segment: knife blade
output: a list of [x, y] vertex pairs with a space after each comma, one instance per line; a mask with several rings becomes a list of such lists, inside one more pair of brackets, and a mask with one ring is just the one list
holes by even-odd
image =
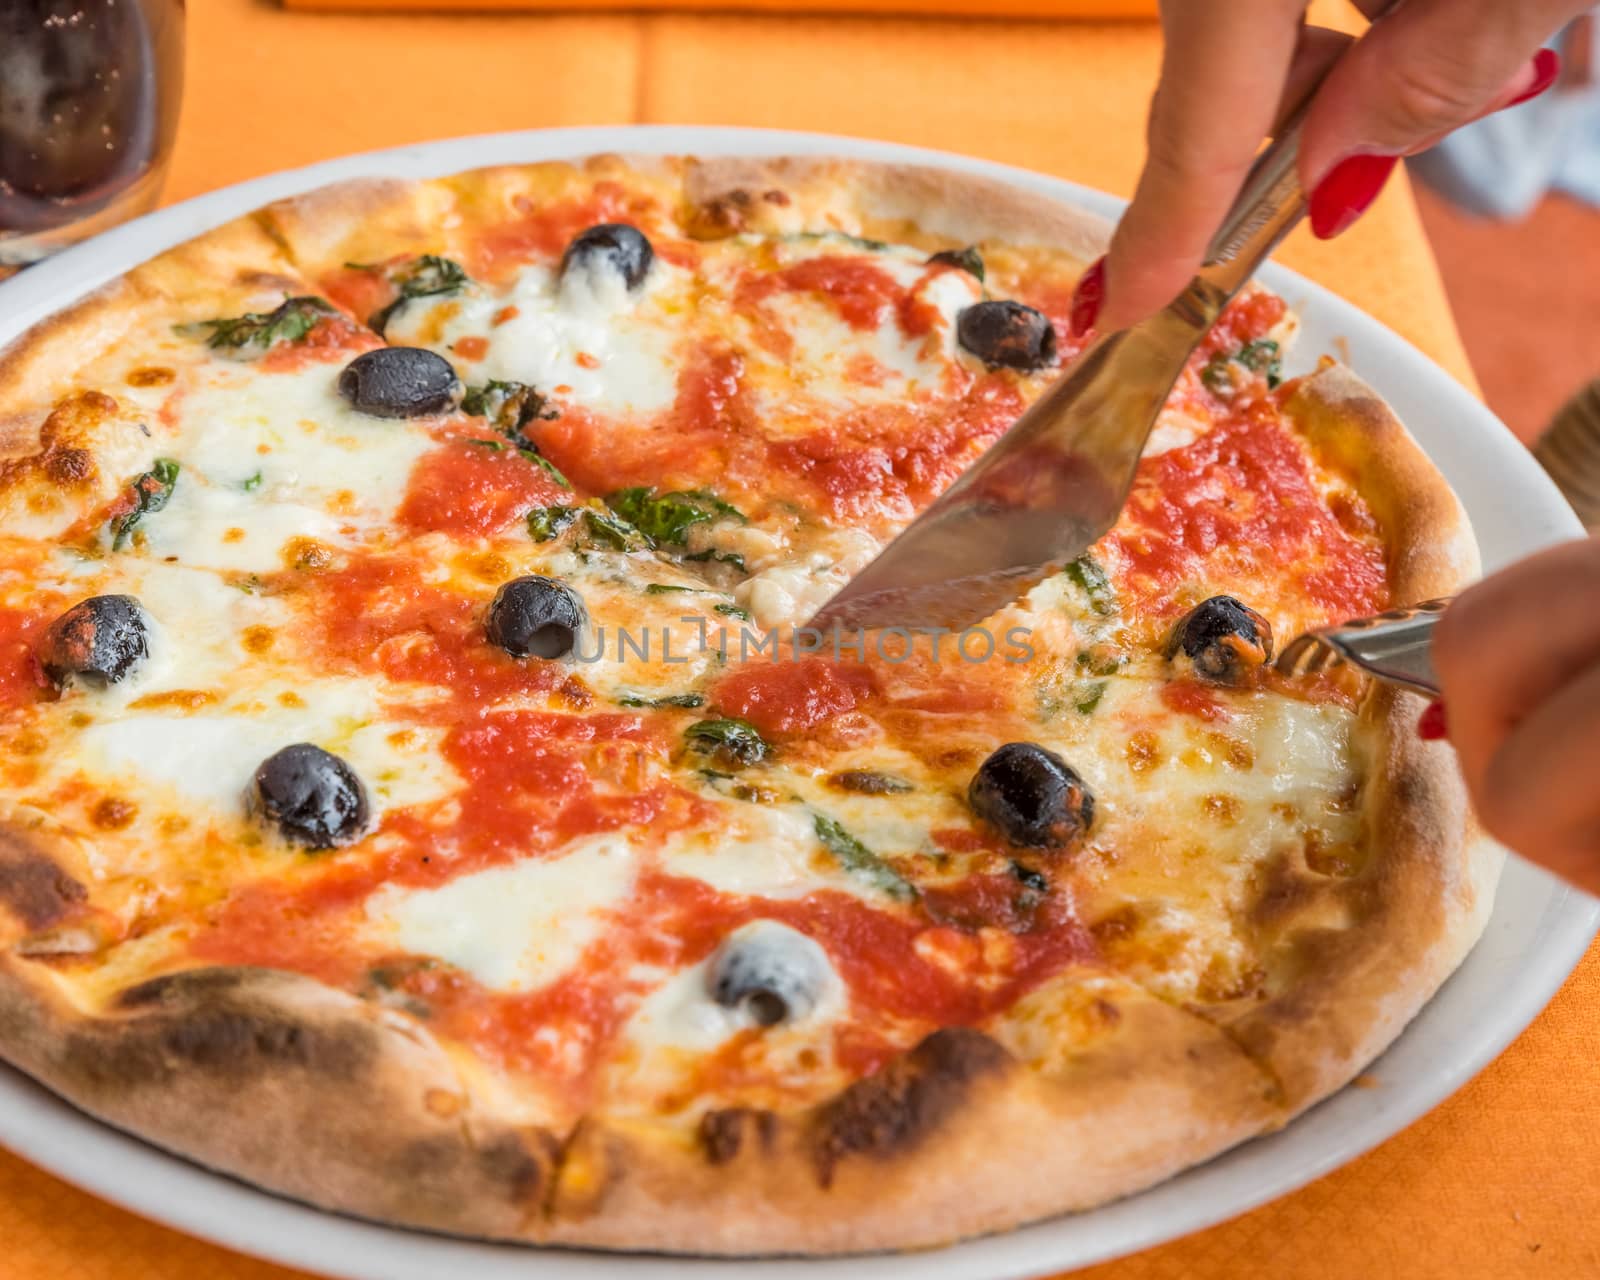
[[1174, 302], [1138, 326], [1097, 338], [996, 443], [814, 615], [806, 627], [819, 633], [842, 630], [961, 628], [975, 624], [1014, 601], [1041, 579], [1081, 555], [1114, 525], [1131, 487], [1140, 455], [1163, 405], [1192, 353], [1226, 306], [1306, 210], [1296, 171], [1301, 116], [1314, 84], [1273, 141], [1258, 157], [1194, 280]]

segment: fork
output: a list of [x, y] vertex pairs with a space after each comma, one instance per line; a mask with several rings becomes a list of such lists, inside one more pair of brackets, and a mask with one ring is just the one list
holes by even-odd
[[1385, 682], [1432, 697], [1441, 691], [1429, 654], [1433, 626], [1452, 599], [1445, 597], [1307, 632], [1288, 642], [1274, 663], [1279, 672], [1288, 675], [1308, 674], [1348, 663]]

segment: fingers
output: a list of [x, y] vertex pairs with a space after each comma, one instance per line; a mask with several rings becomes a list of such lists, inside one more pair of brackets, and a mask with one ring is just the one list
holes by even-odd
[[[1335, 228], [1326, 216], [1318, 227], [1316, 189], [1352, 158], [1383, 157], [1392, 159], [1421, 150], [1449, 131], [1489, 111], [1504, 106], [1553, 79], [1557, 60], [1547, 52], [1536, 64], [1531, 54], [1567, 20], [1588, 6], [1580, 0], [1524, 0], [1510, 5], [1500, 0], [1408, 0], [1385, 19], [1375, 24], [1336, 66], [1318, 92], [1303, 129], [1299, 165], [1305, 189], [1312, 194], [1313, 224], [1319, 234], [1337, 234], [1361, 209]], [[1374, 186], [1361, 206], [1365, 208], [1378, 193]], [[1368, 159], [1367, 170], [1376, 172], [1376, 164]]]
[[1103, 332], [1126, 326], [1164, 306], [1189, 282], [1272, 124], [1298, 38], [1304, 0], [1268, 0], [1247, 6], [1196, 4], [1189, 0], [1169, 0], [1161, 6], [1165, 41], [1161, 78], [1151, 110], [1148, 158], [1132, 202], [1118, 226], [1105, 264], [1104, 301], [1097, 315], [1084, 316]]
[[1502, 842], [1590, 891], [1600, 891], [1600, 790], [1595, 787], [1596, 768], [1600, 766], [1600, 664], [1595, 664], [1528, 713], [1492, 755], [1476, 798], [1476, 809], [1486, 829]]
[[1449, 709], [1450, 729], [1469, 785], [1477, 788], [1487, 770], [1491, 751], [1533, 709], [1587, 667], [1600, 661], [1600, 540], [1585, 539], [1559, 545], [1513, 565], [1465, 591], [1443, 615], [1433, 635], [1432, 654]]

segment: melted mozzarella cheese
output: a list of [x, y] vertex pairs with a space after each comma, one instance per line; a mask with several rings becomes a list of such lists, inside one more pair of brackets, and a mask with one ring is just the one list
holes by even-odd
[[386, 333], [392, 343], [420, 342], [450, 357], [459, 339], [486, 338], [489, 347], [481, 359], [468, 362], [455, 355], [465, 381], [515, 380], [558, 394], [562, 400], [606, 411], [646, 413], [670, 407], [677, 394], [678, 296], [684, 289], [687, 273], [658, 259], [638, 291], [626, 290], [619, 276], [598, 266], [559, 277], [540, 265], [525, 268], [506, 292], [475, 288], [458, 296], [410, 301], [397, 312]]
[[[960, 360], [955, 336], [958, 313], [982, 298], [980, 283], [963, 271], [941, 271], [924, 280], [924, 258], [893, 250], [871, 254], [872, 262], [906, 288], [914, 288], [936, 313], [930, 333], [907, 336], [894, 308], [883, 307], [875, 325], [863, 328], [846, 323], [832, 299], [806, 290], [775, 294], [762, 304], [762, 322], [776, 322], [793, 340], [793, 347], [780, 358], [745, 330], [756, 321], [746, 318], [734, 331], [746, 355], [747, 377], [768, 435], [804, 435], [814, 431], [817, 413], [835, 413], [850, 406], [907, 402], [939, 390], [949, 369]], [[826, 241], [784, 246], [784, 259], [840, 252]]]
[[[213, 488], [268, 503], [285, 502], [325, 511], [331, 508], [347, 521], [386, 521], [403, 498], [414, 462], [435, 444], [422, 425], [404, 420], [382, 419], [354, 411], [336, 391], [341, 363], [318, 363], [297, 372], [258, 372], [245, 362], [238, 369], [210, 366], [206, 383], [186, 396], [181, 412], [184, 434], [176, 446], [176, 457]], [[181, 474], [171, 502], [178, 503], [187, 476]], [[158, 520], [147, 521], [147, 534], [159, 534]]]
[[157, 783], [222, 815], [240, 815], [256, 768], [274, 752], [297, 742], [312, 742], [344, 758], [364, 784], [374, 813], [446, 797], [460, 782], [438, 753], [443, 731], [403, 726], [383, 719], [377, 683], [356, 678], [259, 682], [234, 690], [224, 700], [187, 713], [174, 709], [146, 691], [139, 699], [156, 704], [149, 710], [134, 705], [108, 715], [103, 712], [80, 732], [78, 766], [102, 783], [119, 783], [136, 795], [146, 783]]
[[756, 571], [735, 588], [734, 597], [763, 626], [799, 625], [811, 617], [824, 603], [876, 556], [882, 545], [864, 529], [841, 528], [814, 536], [806, 553]]
[[1077, 865], [1082, 873], [1080, 907], [1088, 920], [1130, 905], [1138, 912], [1139, 980], [1171, 999], [1192, 999], [1202, 981], [1223, 986], [1250, 966], [1252, 952], [1233, 927], [1259, 893], [1260, 869], [1305, 840], [1309, 831], [1328, 845], [1360, 843], [1360, 807], [1351, 803], [1364, 771], [1353, 713], [1335, 704], [1316, 704], [1260, 693], [1221, 694], [1231, 718], [1211, 722], [1171, 711], [1160, 701], [1161, 680], [1111, 678], [1092, 716], [1058, 712], [1036, 740], [1058, 752], [1082, 775], [1096, 800], [1095, 822]]
[[652, 1111], [664, 1105], [684, 1106], [685, 1085], [698, 1082], [707, 1058], [738, 1034], [756, 1032], [758, 1037], [744, 1049], [744, 1060], [759, 1059], [763, 1087], [821, 1094], [833, 1092], [833, 1028], [848, 1010], [848, 996], [843, 983], [830, 968], [814, 1005], [800, 1018], [761, 1028], [747, 1010], [723, 1008], [709, 994], [708, 959], [670, 976], [643, 999], [625, 1027], [609, 1077], [618, 1109]]
[[585, 949], [603, 933], [612, 912], [627, 900], [636, 874], [636, 856], [625, 837], [608, 835], [577, 843], [565, 854], [539, 858], [465, 875], [437, 888], [384, 887], [368, 901], [369, 936], [379, 945], [444, 960], [468, 972], [485, 985], [499, 991], [525, 991], [549, 984], [577, 963]]
[[813, 812], [801, 804], [729, 803], [701, 830], [673, 834], [665, 843], [660, 854], [663, 866], [670, 874], [696, 879], [725, 894], [780, 899], [801, 897], [825, 888], [882, 903], [883, 893], [867, 879], [853, 874], [823, 849], [818, 837]]

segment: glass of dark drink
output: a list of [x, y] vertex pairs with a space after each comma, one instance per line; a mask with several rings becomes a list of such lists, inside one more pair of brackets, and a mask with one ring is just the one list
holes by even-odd
[[0, 266], [28, 263], [151, 208], [157, 199], [176, 128], [182, 87], [184, 0], [0, 0]]

